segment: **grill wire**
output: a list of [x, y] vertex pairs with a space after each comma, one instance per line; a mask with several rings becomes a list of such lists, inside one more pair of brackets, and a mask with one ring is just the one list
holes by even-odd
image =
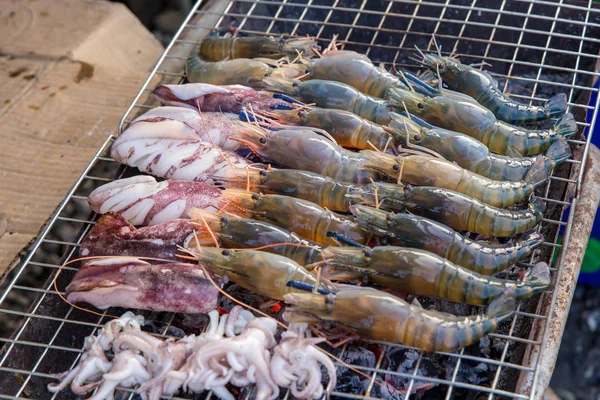
[[[304, 0], [237, 0], [197, 3], [125, 114], [119, 128], [123, 129], [137, 115], [157, 105], [148, 93], [157, 81], [178, 82], [183, 77], [182, 64], [196, 42], [212, 29], [229, 26], [233, 22], [244, 33], [278, 35], [283, 34], [315, 36], [323, 47], [335, 33], [345, 49], [363, 52], [376, 62], [395, 63], [397, 67], [417, 72], [415, 64], [409, 60], [416, 46], [433, 52], [432, 33], [446, 54], [457, 53], [465, 63], [487, 61], [500, 86], [517, 100], [535, 104], [555, 93], [565, 92], [580, 127], [580, 134], [569, 140], [575, 156], [555, 170], [549, 182], [537, 192], [546, 201], [547, 209], [539, 229], [547, 240], [525, 265], [539, 261], [551, 262], [553, 283], [560, 279], [561, 243], [559, 236], [568, 240], [576, 200], [583, 174], [582, 162], [587, 156], [590, 138], [586, 116], [595, 123], [598, 103], [588, 107], [594, 77], [598, 76], [600, 33], [600, 10], [590, 2], [505, 0], [501, 1], [466, 0], [460, 1]], [[53, 374], [74, 366], [82, 352], [83, 338], [109, 320], [108, 314], [120, 314], [123, 310], [111, 309], [96, 315], [72, 308], [61, 300], [53, 288], [54, 277], [63, 263], [77, 256], [79, 244], [98, 218], [87, 206], [86, 197], [93, 189], [114, 179], [135, 174], [107, 156], [113, 139], [109, 137], [93, 159], [41, 234], [22, 264], [9, 275], [0, 292], [0, 317], [16, 330], [0, 337], [3, 347], [0, 353], [0, 398], [78, 398], [67, 390], [54, 396], [44, 389]], [[533, 399], [542, 393], [522, 393], [516, 382], [520, 375], [531, 374], [534, 389], [540, 373], [540, 356], [529, 365], [522, 365], [526, 347], [543, 349], [544, 343], [531, 338], [532, 325], [545, 328], [556, 297], [552, 287], [546, 293], [519, 304], [515, 317], [502, 325], [483, 346], [475, 345], [456, 353], [428, 354], [401, 346], [382, 343], [364, 345], [375, 356], [369, 361], [353, 365], [371, 377], [349, 391], [335, 392], [334, 397], [357, 398], [508, 398]], [[171, 313], [142, 312], [154, 324], [154, 334], [164, 337], [181, 334], [182, 317]], [[56, 282], [61, 294], [79, 265], [73, 264], [63, 268]], [[360, 347], [344, 345], [333, 352], [350, 364]], [[394, 383], [405, 390], [405, 395], [386, 393], [379, 382]], [[28, 276], [34, 274], [48, 278], [43, 285], [32, 284]], [[482, 372], [482, 379], [470, 379], [465, 370]], [[242, 389], [239, 398], [252, 398], [252, 389]], [[124, 398], [137, 398], [134, 390], [124, 389]], [[447, 372], [440, 374], [433, 366], [445, 366]], [[358, 375], [348, 371], [348, 375], [355, 383]], [[436, 386], [429, 391], [416, 390]], [[47, 254], [61, 254], [60, 259]]]

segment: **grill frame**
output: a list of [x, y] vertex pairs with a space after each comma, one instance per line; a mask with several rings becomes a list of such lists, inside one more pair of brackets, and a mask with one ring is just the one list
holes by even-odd
[[[381, 1], [385, 8], [383, 12], [369, 9], [374, 0], [361, 0], [358, 10], [340, 6], [345, 0], [300, 0], [305, 2], [266, 0], [215, 0], [196, 4], [160, 58], [122, 118], [119, 127], [120, 133], [136, 115], [156, 105], [148, 98], [149, 88], [160, 76], [163, 83], [180, 81], [183, 62], [194, 44], [213, 27], [222, 26], [232, 15], [240, 18], [239, 26], [243, 32], [254, 34], [278, 34], [273, 28], [280, 23], [293, 23], [294, 27], [289, 34], [302, 33], [301, 26], [311, 24], [306, 15], [313, 10], [328, 12], [317, 34], [320, 44], [328, 44], [323, 36], [328, 28], [347, 29], [345, 37], [339, 37], [349, 47], [364, 44], [351, 40], [355, 31], [373, 29], [374, 33], [367, 54], [393, 46], [376, 44], [378, 37], [390, 33], [384, 27], [386, 18], [406, 18], [390, 11], [396, 5], [414, 5], [414, 11], [406, 30], [397, 30], [399, 37], [404, 33], [398, 47], [407, 51], [406, 41], [413, 35], [424, 36], [434, 34], [441, 41], [457, 37], [441, 33], [445, 24], [461, 23], [442, 19], [449, 11], [467, 12], [456, 42], [467, 41], [485, 45], [484, 55], [470, 57], [510, 63], [508, 74], [495, 75], [509, 82], [516, 80], [533, 83], [533, 94], [540, 87], [551, 83], [541, 78], [543, 69], [574, 73], [571, 83], [552, 84], [558, 90], [568, 88], [570, 109], [589, 110], [589, 106], [576, 103], [575, 92], [599, 92], [579, 83], [578, 76], [587, 74], [597, 77], [599, 55], [582, 53], [586, 41], [600, 44], [600, 40], [586, 37], [586, 30], [600, 28], [600, 24], [589, 22], [590, 15], [600, 14], [591, 0], [583, 7], [558, 1], [502, 0], [494, 24], [469, 20], [474, 13], [489, 13], [495, 10], [482, 6], [485, 1], [464, 0], [465, 5], [457, 5], [450, 1]], [[0, 294], [0, 314], [24, 317], [24, 323], [11, 338], [0, 338], [5, 345], [0, 355], [0, 373], [23, 375], [23, 381], [16, 393], [0, 393], [1, 398], [25, 398], [33, 378], [49, 378], [49, 370], [44, 369], [44, 359], [49, 351], [81, 353], [81, 346], [56, 344], [62, 329], [72, 323], [94, 329], [106, 320], [106, 314], [92, 318], [84, 318], [81, 313], [67, 306], [63, 316], [44, 315], [40, 310], [47, 296], [55, 296], [50, 278], [42, 287], [28, 287], [18, 283], [23, 273], [34, 267], [48, 268], [51, 278], [63, 263], [46, 263], [35, 260], [41, 247], [49, 245], [65, 248], [63, 260], [73, 259], [78, 245], [93, 224], [97, 216], [88, 212], [89, 217], [73, 218], [62, 215], [73, 202], [85, 203], [85, 192], [89, 193], [87, 186], [93, 187], [132, 172], [106, 156], [114, 137], [110, 136], [92, 160], [42, 232], [25, 260], [12, 274], [11, 279]], [[506, 397], [528, 399], [541, 398], [547, 382], [540, 384], [540, 375], [547, 373], [550, 366], [542, 364], [549, 333], [549, 320], [557, 301], [558, 291], [552, 290], [537, 298], [533, 313], [531, 303], [523, 311], [521, 302], [507, 334], [491, 334], [494, 338], [507, 339], [500, 360], [492, 360], [468, 355], [464, 350], [447, 356], [457, 360], [450, 380], [417, 375], [426, 353], [420, 352], [412, 368], [412, 373], [393, 373], [409, 379], [408, 394], [420, 382], [431, 382], [449, 387], [445, 395], [448, 400], [459, 388], [482, 392], [490, 399]], [[559, 219], [544, 219], [543, 223], [564, 226], [564, 245], [557, 244], [558, 230], [552, 241], [548, 240], [544, 245], [559, 253], [552, 265], [552, 282], [559, 282], [562, 276], [565, 254], [563, 250], [568, 243], [583, 179], [592, 133], [587, 127], [596, 123], [600, 101], [599, 95], [593, 108], [590, 124], [578, 123], [588, 131], [585, 141], [577, 139], [569, 141], [580, 148], [568, 163], [571, 170], [561, 170], [565, 176], [555, 176], [550, 180], [564, 185], [565, 199], [549, 198], [552, 183], [547, 185], [543, 196], [547, 202], [561, 208]], [[499, 24], [505, 16], [524, 19], [523, 26], [509, 29], [519, 34], [512, 59], [499, 59], [491, 55], [495, 32], [507, 28]], [[479, 361], [497, 367], [490, 388], [458, 381], [461, 362]], [[548, 55], [557, 51], [549, 47], [553, 39], [581, 40], [577, 56], [564, 50], [563, 54], [576, 57], [575, 68], [543, 65]], [[59, 323], [47, 344], [21, 338], [34, 318]], [[44, 349], [30, 368], [22, 369], [6, 366], [10, 356], [19, 346], [32, 346]], [[554, 32], [556, 25], [564, 23], [559, 14], [565, 9], [569, 12], [586, 12], [585, 21], [568, 21], [582, 26], [581, 37]], [[2, 305], [11, 291], [26, 291], [39, 294], [26, 313], [6, 308]], [[544, 49], [523, 43], [526, 35], [538, 34], [539, 30], [527, 28], [528, 21], [536, 19], [551, 22], [549, 35]], [[505, 361], [513, 341], [527, 346], [526, 353], [537, 350], [538, 354], [529, 365], [518, 365]], [[336, 393], [338, 397], [368, 398], [378, 374], [383, 376], [391, 372], [380, 369], [387, 349], [378, 356], [374, 368], [358, 367], [373, 377], [368, 386], [360, 395]], [[542, 335], [541, 344], [533, 337], [512, 337], [518, 318], [531, 318], [531, 322]], [[499, 387], [502, 371], [515, 369], [527, 386], [515, 385], [514, 392]], [[78, 234], [71, 240], [53, 239], [55, 230], [62, 224], [81, 224]], [[465, 30], [471, 26], [492, 30], [490, 39], [465, 37]], [[521, 50], [542, 51], [541, 63], [524, 62], [518, 55]], [[535, 15], [531, 11], [539, 5], [557, 8], [555, 17]], [[512, 76], [514, 70], [522, 67], [537, 68], [536, 78]], [[336, 13], [356, 13], [351, 24], [331, 22]], [[365, 16], [381, 16], [380, 24], [376, 28], [360, 25], [360, 19]], [[416, 21], [435, 24], [432, 32], [416, 32], [411, 29]], [[580, 67], [581, 58], [596, 59], [595, 72], [583, 71]], [[419, 14], [420, 6], [441, 9], [439, 17], [429, 17]], [[288, 7], [305, 8], [298, 18], [281, 17]], [[278, 7], [273, 18], [258, 15], [262, 6]], [[516, 3], [528, 5], [524, 15], [505, 9]], [[263, 32], [252, 29], [255, 21], [271, 21]], [[173, 318], [171, 314], [162, 331], [158, 333], [167, 336]], [[516, 95], [522, 101], [537, 101], [540, 97]], [[107, 164], [100, 175], [93, 174], [100, 164]], [[237, 6], [244, 10], [247, 4], [249, 13], [234, 12]], [[568, 205], [570, 210], [565, 223], [563, 214]], [[59, 280], [59, 288], [64, 289], [66, 283]], [[67, 267], [62, 274], [76, 269]], [[569, 190], [575, 194], [569, 201]], [[392, 61], [398, 60], [399, 49]], [[319, 4], [330, 1], [331, 6]], [[430, 39], [427, 50], [432, 50]], [[407, 67], [402, 61], [398, 66]]]

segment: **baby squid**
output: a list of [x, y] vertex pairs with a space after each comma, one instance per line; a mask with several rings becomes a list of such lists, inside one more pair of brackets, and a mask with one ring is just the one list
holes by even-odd
[[425, 96], [412, 91], [394, 88], [390, 90], [389, 99], [396, 103], [404, 104], [408, 111], [431, 124], [446, 129], [466, 134], [478, 140], [487, 146], [491, 152], [512, 157], [537, 155], [547, 150], [551, 144], [562, 136], [569, 137], [577, 132], [577, 126], [572, 114], [568, 113], [559, 119], [551, 129], [533, 130], [511, 125], [505, 122], [497, 120], [493, 113], [481, 105], [444, 96]]
[[565, 113], [567, 106], [567, 97], [563, 92], [549, 99], [541, 106], [526, 105], [515, 101], [498, 89], [498, 82], [486, 72], [461, 63], [452, 58], [434, 54], [422, 54], [421, 63], [429, 68], [440, 76], [444, 83], [454, 90], [460, 91], [473, 97], [482, 105], [494, 113], [497, 118], [508, 123], [520, 125], [559, 116]]
[[198, 55], [204, 59], [218, 61], [227, 59], [250, 58], [263, 57], [277, 59], [286, 56], [296, 57], [297, 52], [304, 52], [311, 56], [312, 49], [316, 47], [315, 41], [310, 38], [283, 38], [279, 39], [269, 36], [256, 36], [220, 37], [215, 35], [211, 35], [203, 39], [199, 47]]
[[284, 296], [288, 306], [283, 318], [289, 322], [318, 322], [323, 321], [344, 326], [355, 332], [363, 339], [398, 343], [427, 351], [435, 351], [452, 352], [474, 343], [497, 328], [499, 323], [511, 316], [515, 308], [514, 294], [509, 290], [491, 303], [486, 310], [486, 315], [481, 315], [461, 317], [446, 313], [424, 309], [416, 305], [412, 305], [391, 294], [367, 287], [357, 287], [326, 295], [306, 292], [289, 293]]
[[198, 55], [198, 46], [188, 58], [186, 66], [186, 76], [189, 82], [194, 83], [207, 83], [215, 85], [240, 85], [249, 86], [254, 88], [262, 86], [262, 81], [267, 75], [294, 78], [300, 75], [300, 71], [295, 68], [280, 67], [272, 60], [266, 60], [242, 58], [230, 59], [218, 61], [206, 61], [201, 59]]
[[366, 206], [352, 206], [351, 211], [355, 216], [358, 223], [366, 230], [375, 235], [389, 238], [394, 244], [426, 250], [436, 254], [460, 266], [484, 275], [491, 275], [501, 271], [520, 260], [530, 255], [544, 240], [542, 235], [534, 231], [527, 232], [514, 242], [501, 245], [493, 245], [483, 242], [471, 240], [443, 224], [423, 217], [405, 213], [392, 213]]
[[332, 247], [322, 251], [326, 261], [320, 264], [326, 277], [333, 280], [336, 273], [362, 278], [385, 287], [416, 295], [430, 296], [467, 304], [481, 306], [487, 305], [500, 296], [508, 289], [513, 289], [517, 300], [526, 299], [545, 290], [550, 282], [549, 267], [544, 263], [539, 263], [529, 271], [521, 282], [517, 282], [485, 276], [457, 265], [431, 252], [417, 249], [391, 246], [384, 246], [371, 248], [343, 247]]
[[210, 230], [217, 238], [221, 247], [228, 248], [259, 248], [263, 251], [278, 254], [286, 257], [301, 265], [306, 265], [322, 260], [321, 253], [323, 246], [284, 229], [267, 222], [219, 214], [209, 211], [195, 208], [189, 211], [190, 216], [194, 219], [199, 230], [194, 237], [190, 236], [184, 247], [192, 249], [196, 246], [196, 237], [202, 245], [211, 242]]
[[503, 237], [522, 233], [536, 226], [541, 220], [544, 208], [544, 204], [534, 198], [526, 210], [507, 210], [494, 207], [460, 193], [441, 188], [424, 186], [413, 187], [400, 184], [375, 182], [368, 184], [350, 184], [338, 182], [331, 178], [307, 171], [282, 169], [231, 169], [226, 177], [219, 179], [220, 183], [230, 187], [244, 188], [248, 185], [265, 193], [272, 193], [304, 199], [334, 211], [348, 212], [353, 204], [368, 205], [390, 211], [408, 211], [415, 214], [424, 216], [446, 224], [455, 230], [475, 232], [485, 235]]
[[464, 169], [448, 161], [428, 156], [415, 155], [398, 157], [384, 153], [366, 150], [355, 152], [343, 149], [317, 133], [304, 130], [300, 131], [288, 129], [276, 131], [249, 129], [229, 139], [238, 140], [245, 144], [256, 154], [262, 158], [289, 168], [315, 172], [341, 182], [356, 183], [365, 183], [385, 177], [390, 180], [421, 186], [432, 186], [444, 188], [462, 193], [496, 207], [506, 207], [526, 199], [541, 182], [534, 180], [538, 178], [527, 176], [526, 181], [512, 182], [495, 181]]
[[408, 118], [395, 113], [391, 113], [392, 120], [386, 128], [396, 136], [405, 138], [393, 142], [402, 144], [408, 141], [412, 144], [418, 145], [434, 151], [446, 159], [454, 162], [466, 169], [495, 180], [523, 181], [529, 175], [535, 181], [543, 181], [554, 167], [566, 160], [571, 154], [567, 140], [563, 137], [559, 137], [550, 147], [543, 156], [531, 157], [511, 157], [494, 154], [482, 143], [476, 139], [464, 134], [436, 127], [410, 114]]
[[336, 241], [328, 235], [328, 232], [338, 232], [355, 242], [362, 244], [366, 244], [370, 235], [363, 231], [352, 217], [337, 214], [308, 201], [280, 195], [265, 195], [234, 189], [227, 189], [223, 191], [222, 200], [223, 205], [231, 205], [237, 215], [271, 223], [288, 230], [308, 239], [324, 245], [337, 245]]
[[[298, 281], [306, 285], [317, 285], [317, 278], [308, 270], [286, 257], [261, 251], [249, 250], [238, 251], [211, 247], [203, 247], [197, 251], [194, 251], [194, 256], [200, 264], [206, 266], [209, 270], [217, 275], [222, 276], [251, 291], [265, 297], [278, 300], [283, 300], [285, 294], [295, 291], [295, 289], [285, 285], [290, 280]], [[321, 291], [328, 293], [330, 289], [322, 282], [319, 286]]]

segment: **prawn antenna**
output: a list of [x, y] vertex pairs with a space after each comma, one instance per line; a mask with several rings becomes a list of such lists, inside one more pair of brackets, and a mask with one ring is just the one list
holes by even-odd
[[197, 99], [195, 100], [201, 122], [205, 130], [205, 132], [209, 140], [213, 146], [218, 152], [225, 161], [229, 164], [232, 169], [236, 167], [233, 164], [229, 159], [221, 150], [216, 144], [212, 138], [210, 134], [208, 129], [206, 127], [201, 110], [199, 100]]
[[440, 58], [442, 57], [441, 50], [441, 46], [438, 46], [437, 39], [436, 41], [435, 34], [432, 34], [432, 39], [435, 47]]
[[286, 283], [286, 287], [294, 288], [295, 289], [310, 292], [317, 293], [323, 295], [333, 295], [336, 293], [326, 289], [320, 288], [316, 285], [312, 285], [301, 281], [291, 280]]
[[338, 232], [332, 231], [327, 231], [327, 232], [326, 236], [332, 238], [337, 241], [341, 243], [349, 246], [356, 247], [364, 249], [370, 249], [369, 247], [361, 244], [357, 242]]

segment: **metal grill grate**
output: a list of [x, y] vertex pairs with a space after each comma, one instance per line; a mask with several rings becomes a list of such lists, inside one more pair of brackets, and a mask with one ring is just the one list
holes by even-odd
[[[147, 95], [157, 81], [179, 81], [182, 77], [183, 63], [196, 42], [212, 29], [235, 23], [244, 33], [277, 35], [284, 34], [316, 36], [323, 46], [335, 33], [347, 49], [366, 53], [376, 62], [395, 63], [399, 67], [415, 71], [415, 65], [408, 60], [415, 46], [432, 51], [432, 33], [445, 52], [458, 52], [463, 62], [487, 61], [494, 65], [490, 69], [506, 91], [521, 101], [534, 103], [557, 92], [566, 92], [571, 109], [584, 133], [570, 140], [574, 157], [555, 171], [547, 184], [539, 193], [547, 202], [547, 212], [539, 228], [547, 240], [530, 261], [551, 261], [553, 283], [560, 279], [563, 243], [567, 243], [583, 174], [582, 161], [586, 159], [591, 133], [586, 129], [596, 121], [599, 98], [589, 107], [593, 81], [599, 75], [600, 11], [590, 2], [511, 0], [384, 1], [380, 0], [250, 0], [216, 1], [196, 5], [121, 120], [120, 131], [138, 114], [158, 105]], [[53, 288], [53, 278], [63, 262], [76, 256], [79, 243], [97, 219], [87, 206], [86, 197], [93, 189], [110, 180], [135, 173], [123, 168], [107, 156], [113, 138], [108, 138], [42, 233], [22, 265], [12, 273], [0, 292], [0, 316], [17, 329], [0, 338], [4, 346], [0, 354], [0, 398], [76, 398], [68, 391], [52, 397], [45, 389], [51, 374], [69, 368], [77, 362], [85, 337], [107, 320], [106, 313], [97, 316], [72, 308], [60, 300]], [[419, 397], [414, 390], [427, 388], [424, 398], [540, 398], [542, 389], [536, 389], [542, 367], [541, 354], [531, 362], [525, 362], [525, 351], [543, 352], [548, 335], [548, 318], [557, 299], [554, 291], [550, 290], [532, 300], [520, 303], [515, 317], [490, 336], [489, 344], [464, 349], [455, 354], [428, 354], [401, 346], [383, 344], [364, 344], [373, 356], [356, 360], [360, 347], [345, 346], [335, 351], [337, 355], [369, 375], [371, 379], [356, 383], [359, 376], [349, 373], [335, 396], [351, 398], [400, 398], [397, 393], [386, 392], [378, 383], [385, 382], [405, 390], [407, 397]], [[181, 317], [170, 313], [143, 313], [156, 324], [157, 335], [173, 335], [182, 325]], [[58, 290], [63, 290], [76, 270], [74, 265], [64, 268], [57, 281]], [[49, 278], [43, 285], [34, 284], [27, 278], [33, 274]], [[537, 340], [531, 332], [533, 327], [544, 330], [543, 340]], [[49, 254], [62, 254], [61, 258], [51, 258]], [[112, 315], [123, 311], [110, 309]], [[251, 391], [241, 395], [251, 398]], [[130, 390], [129, 399], [136, 395]]]

